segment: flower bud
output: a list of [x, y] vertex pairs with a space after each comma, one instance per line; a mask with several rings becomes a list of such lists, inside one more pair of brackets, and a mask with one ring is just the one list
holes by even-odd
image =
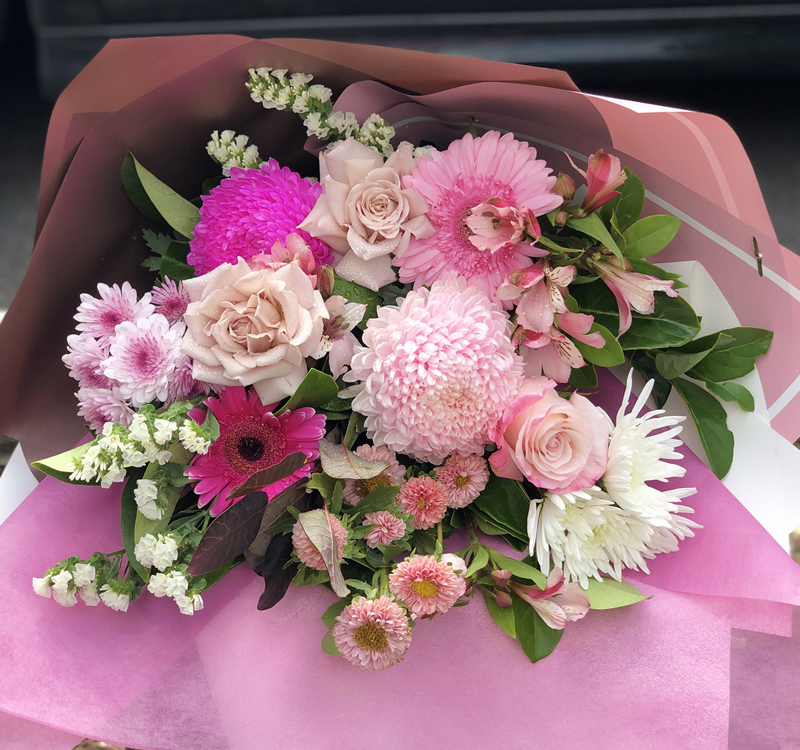
[[565, 173], [559, 172], [554, 188], [554, 192], [562, 197], [565, 203], [569, 204], [573, 199], [576, 191], [576, 187], [573, 179]]
[[512, 574], [509, 570], [505, 569], [501, 569], [492, 571], [491, 575], [495, 582], [502, 587], [505, 588], [508, 586], [508, 583], [511, 578]]
[[499, 590], [495, 590], [495, 601], [498, 607], [505, 608], [512, 606], [512, 599], [509, 593], [505, 591]]
[[317, 279], [317, 283], [316, 287], [324, 299], [326, 299], [332, 295], [335, 278], [333, 268], [329, 265], [324, 265], [316, 268], [313, 273]]
[[566, 225], [568, 217], [567, 213], [563, 211], [559, 211], [556, 215], [554, 222], [556, 226], [560, 227], [564, 227]]

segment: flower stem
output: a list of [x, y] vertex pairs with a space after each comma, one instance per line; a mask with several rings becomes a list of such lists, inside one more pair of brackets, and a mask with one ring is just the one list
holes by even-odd
[[471, 513], [466, 513], [466, 524], [470, 539], [471, 543], [475, 544], [479, 544], [478, 529], [473, 517]]

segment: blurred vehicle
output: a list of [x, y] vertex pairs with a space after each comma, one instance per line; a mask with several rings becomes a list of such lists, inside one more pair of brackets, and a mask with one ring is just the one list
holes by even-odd
[[720, 0], [501, 0], [488, 11], [486, 3], [469, 0], [411, 0], [383, 5], [362, 0], [297, 0], [291, 3], [270, 0], [26, 0], [37, 43], [38, 73], [42, 93], [54, 97], [109, 39], [117, 37], [187, 34], [231, 33], [260, 37], [304, 37], [393, 46], [487, 59], [561, 67], [591, 75], [600, 67], [613, 66], [614, 75], [634, 78], [649, 75], [651, 70], [711, 77], [724, 74], [796, 73], [800, 66], [800, 3], [777, 0], [767, 3]]

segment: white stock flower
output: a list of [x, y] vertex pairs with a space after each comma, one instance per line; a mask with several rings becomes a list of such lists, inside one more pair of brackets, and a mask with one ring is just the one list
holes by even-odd
[[33, 589], [36, 594], [47, 598], [51, 598], [51, 580], [49, 576], [41, 578], [33, 578], [32, 581]]
[[148, 591], [158, 598], [163, 597], [167, 595], [167, 589], [168, 575], [162, 572], [161, 572], [151, 575], [148, 585]]
[[185, 595], [189, 585], [187, 578], [184, 574], [177, 571], [171, 571], [167, 576], [167, 580], [164, 585], [167, 596], [174, 598]]
[[149, 520], [160, 520], [163, 515], [163, 510], [157, 505], [158, 493], [158, 486], [157, 482], [147, 479], [139, 479], [134, 493], [134, 499], [140, 512]]
[[130, 595], [123, 593], [119, 593], [110, 588], [109, 584], [105, 584], [101, 590], [100, 597], [104, 604], [115, 611], [126, 612], [130, 602]]
[[90, 585], [96, 579], [96, 570], [92, 564], [76, 563], [73, 575], [73, 580], [75, 585], [79, 588]]
[[172, 565], [178, 559], [178, 544], [174, 537], [170, 535], [159, 534], [152, 551], [152, 556], [153, 564], [161, 573]]
[[192, 452], [200, 454], [206, 454], [210, 447], [211, 441], [199, 434], [196, 423], [187, 418], [179, 429], [179, 437], [183, 447]]
[[100, 596], [97, 590], [95, 582], [93, 582], [88, 585], [80, 589], [79, 592], [81, 598], [87, 606], [96, 606], [101, 602]]
[[195, 594], [190, 596], [184, 595], [176, 596], [175, 601], [179, 608], [181, 613], [185, 615], [192, 615], [197, 611], [203, 609], [204, 605], [202, 597], [200, 594]]
[[73, 579], [72, 575], [69, 570], [64, 569], [57, 574], [51, 577], [53, 592], [67, 592]]
[[77, 603], [76, 592], [77, 591], [63, 590], [58, 591], [53, 588], [53, 597], [58, 604], [67, 607], [72, 607]]

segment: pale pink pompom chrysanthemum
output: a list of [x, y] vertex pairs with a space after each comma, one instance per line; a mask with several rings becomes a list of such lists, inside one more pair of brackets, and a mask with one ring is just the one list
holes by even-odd
[[452, 456], [436, 472], [436, 479], [444, 486], [448, 496], [448, 506], [452, 508], [464, 508], [475, 500], [486, 487], [490, 475], [487, 462], [482, 456], [473, 455], [469, 456]]
[[443, 485], [429, 476], [420, 476], [409, 479], [402, 487], [397, 496], [396, 501], [402, 510], [413, 517], [413, 526], [418, 529], [428, 529], [443, 519], [447, 509], [448, 495]]
[[129, 404], [120, 392], [119, 388], [114, 387], [110, 389], [104, 388], [82, 388], [76, 394], [79, 406], [78, 415], [83, 418], [92, 430], [97, 431], [101, 430], [106, 422], [116, 422], [128, 428], [132, 422], [133, 412]]
[[148, 292], [138, 301], [136, 292], [126, 280], [121, 287], [116, 284], [109, 286], [102, 283], [98, 284], [99, 299], [88, 294], [80, 294], [81, 302], [74, 317], [78, 324], [76, 329], [99, 339], [101, 345], [106, 343], [115, 333], [116, 326], [126, 321], [134, 323], [151, 315], [155, 308], [150, 304], [151, 296]]
[[547, 254], [525, 242], [510, 244], [493, 251], [477, 248], [469, 239], [471, 231], [465, 222], [473, 209], [493, 198], [540, 216], [560, 206], [564, 200], [553, 191], [556, 180], [544, 161], [536, 158], [536, 150], [508, 133], [502, 136], [495, 130], [478, 138], [468, 135], [452, 143], [446, 151], [431, 153], [430, 158], [420, 159], [417, 168], [403, 180], [404, 187], [413, 189], [426, 200], [430, 208], [427, 215], [437, 231], [425, 239], [412, 238], [409, 248], [395, 258], [401, 282], [414, 282], [415, 288], [442, 279], [462, 276], [492, 297], [511, 272], [530, 264], [529, 258]]
[[[313, 569], [323, 571], [327, 569], [323, 558], [319, 551], [308, 536], [299, 519], [294, 525], [292, 531], [292, 543], [301, 563]], [[348, 535], [347, 531], [336, 516], [327, 513], [337, 546], [337, 560], [341, 563]], [[316, 514], [321, 517], [325, 515], [325, 510], [320, 509], [309, 511], [306, 515]]]
[[498, 423], [507, 406], [516, 395], [522, 372], [522, 361], [510, 341], [511, 324], [507, 314], [483, 292], [459, 278], [434, 283], [431, 288], [409, 293], [399, 305], [378, 308], [378, 316], [369, 320], [363, 338], [363, 346], [356, 346], [350, 372], [343, 377], [349, 382], [362, 381], [351, 389], [358, 392], [352, 403], [353, 410], [365, 416], [367, 434], [372, 442], [421, 461], [438, 464], [451, 454], [468, 455], [482, 453], [491, 429]]
[[224, 180], [204, 197], [187, 260], [201, 276], [226, 263], [235, 264], [240, 257], [247, 261], [255, 255], [269, 254], [276, 242], [283, 244], [290, 233], [299, 234], [308, 244], [318, 265], [330, 263], [333, 257], [332, 251], [328, 245], [297, 227], [310, 213], [322, 191], [320, 183], [313, 183], [271, 159], [256, 169], [232, 168], [230, 177]]
[[377, 487], [402, 485], [405, 480], [405, 468], [400, 465], [394, 452], [383, 446], [362, 445], [355, 449], [355, 453], [361, 457], [373, 461], [384, 461], [391, 464], [376, 476], [369, 479], [346, 479], [343, 496], [346, 504], [355, 506]]
[[103, 364], [108, 355], [108, 346], [102, 346], [98, 340], [89, 334], [84, 333], [79, 335], [74, 334], [67, 337], [68, 353], [63, 356], [62, 360], [69, 369], [70, 376], [79, 382], [79, 388], [104, 388], [109, 389], [115, 385], [103, 372]]
[[160, 286], [154, 287], [151, 293], [153, 303], [157, 312], [165, 317], [171, 325], [182, 320], [188, 306], [191, 300], [181, 281], [176, 282], [166, 277], [164, 281]]
[[376, 548], [380, 544], [387, 545], [403, 537], [406, 531], [406, 523], [402, 520], [388, 511], [378, 511], [364, 514], [363, 525], [374, 525], [374, 528], [369, 531], [364, 538], [367, 545], [372, 548]]
[[336, 618], [337, 623], [332, 630], [334, 642], [339, 651], [347, 661], [366, 670], [377, 670], [389, 667], [402, 659], [411, 642], [411, 634], [408, 618], [400, 607], [390, 598], [384, 595], [377, 599], [368, 600], [362, 597], [355, 598]]
[[157, 399], [162, 402], [167, 399], [170, 381], [181, 357], [180, 343], [186, 327], [182, 322], [170, 327], [166, 318], [158, 313], [134, 322], [124, 322], [119, 325], [111, 343], [109, 357], [104, 364], [104, 374], [119, 383], [120, 392], [126, 399], [130, 399], [133, 406], [138, 407]]
[[431, 556], [413, 556], [399, 563], [389, 576], [389, 587], [392, 594], [398, 599], [407, 605], [412, 614], [417, 617], [423, 617], [446, 613], [465, 591], [466, 585], [465, 578], [454, 571], [453, 567]]

